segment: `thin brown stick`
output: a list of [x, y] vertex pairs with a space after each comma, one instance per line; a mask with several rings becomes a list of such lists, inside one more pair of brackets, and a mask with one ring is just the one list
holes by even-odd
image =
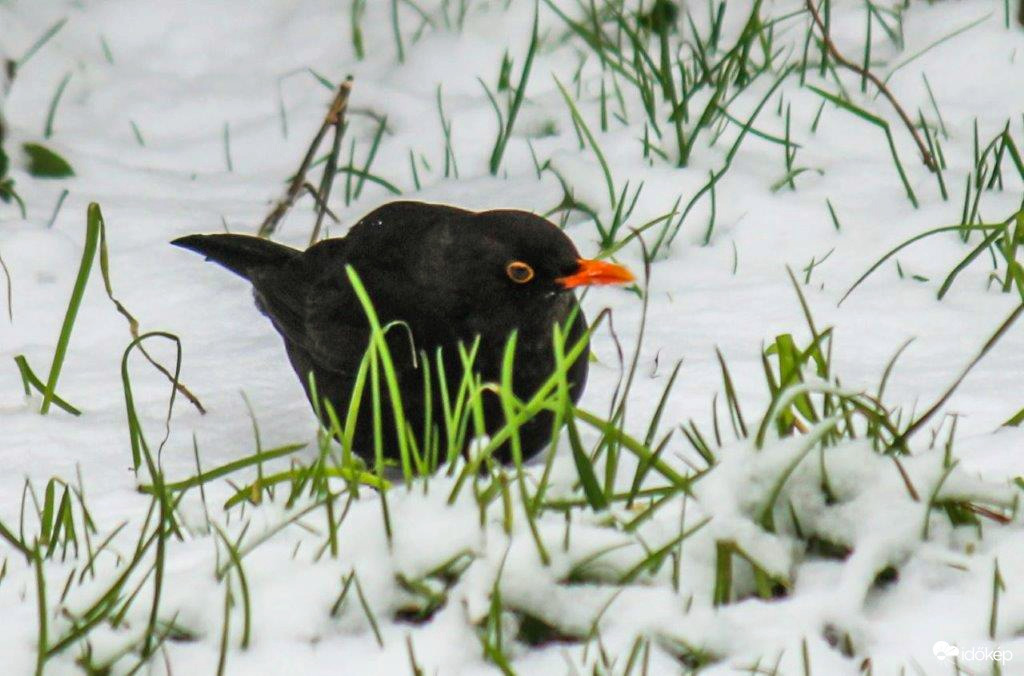
[[920, 497], [909, 475], [897, 456], [890, 456], [898, 470], [911, 498], [916, 502], [920, 502]]
[[324, 217], [327, 211], [327, 205], [337, 171], [339, 158], [341, 150], [341, 142], [347, 126], [345, 119], [345, 114], [347, 106], [347, 97], [339, 106], [333, 106], [328, 115], [328, 121], [334, 131], [331, 149], [327, 157], [322, 174], [318, 195], [318, 202], [319, 206], [314, 228], [310, 235], [309, 246], [315, 244], [319, 239]]
[[871, 81], [889, 101], [901, 119], [917, 145], [923, 162], [928, 169], [933, 172], [937, 172], [937, 165], [934, 158], [914, 126], [913, 122], [885, 83], [876, 76], [869, 70], [846, 58], [837, 48], [832, 40], [813, 0], [805, 0], [806, 6], [821, 35], [822, 41], [829, 53], [836, 62], [866, 79]]
[[[140, 325], [135, 316], [114, 296], [112, 283], [110, 278], [109, 257], [106, 236], [105, 224], [101, 219], [99, 254], [99, 260], [101, 275], [106, 293], [109, 299], [114, 305], [116, 309], [128, 322], [130, 333], [133, 339], [138, 339], [140, 335]], [[168, 379], [173, 385], [176, 391], [186, 398], [201, 414], [205, 415], [207, 411], [197, 396], [190, 391], [188, 387], [152, 356], [148, 352], [143, 344], [139, 342], [138, 347], [148, 362]]]
[[316, 202], [318, 209], [322, 209], [335, 223], [340, 223], [340, 219], [338, 217], [326, 204], [322, 199], [317, 189], [311, 183], [306, 182], [304, 186], [305, 189]]
[[[176, 391], [186, 398], [197, 410], [201, 415], [205, 415], [207, 411], [199, 398], [193, 393], [165, 367], [147, 352], [140, 342], [138, 348], [147, 361], [172, 383]], [[137, 321], [127, 310], [123, 305], [112, 296], [110, 297], [119, 312], [128, 319], [133, 339], [139, 339], [139, 326]]]
[[973, 513], [990, 519], [996, 521], [1001, 524], [1007, 524], [1012, 522], [1012, 518], [988, 508], [968, 502], [969, 503], [963, 503], [964, 508]]
[[262, 237], [268, 237], [275, 231], [280, 221], [294, 203], [301, 193], [306, 183], [306, 175], [320, 145], [330, 128], [334, 126], [339, 119], [343, 120], [353, 82], [350, 75], [340, 85], [331, 104], [328, 113], [308, 149], [297, 172], [292, 177], [284, 196], [276, 202], [259, 227], [258, 234]]

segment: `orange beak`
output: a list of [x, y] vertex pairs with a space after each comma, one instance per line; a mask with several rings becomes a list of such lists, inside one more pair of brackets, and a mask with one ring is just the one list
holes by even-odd
[[620, 284], [634, 281], [635, 277], [629, 270], [622, 266], [604, 261], [584, 259], [578, 259], [578, 269], [572, 274], [555, 280], [562, 288], [570, 289], [578, 286]]

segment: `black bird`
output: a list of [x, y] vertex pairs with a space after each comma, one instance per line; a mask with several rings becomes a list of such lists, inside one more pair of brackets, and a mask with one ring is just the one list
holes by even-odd
[[[359, 367], [370, 339], [369, 321], [345, 271], [348, 264], [357, 272], [383, 325], [394, 322], [387, 334], [407, 420], [421, 447], [427, 417], [423, 368], [433, 363], [431, 424], [444, 441], [446, 430], [437, 383], [436, 350], [440, 347], [448, 389], [457, 389], [465, 371], [457, 347], [480, 340], [473, 368], [485, 382], [499, 382], [506, 341], [514, 330], [517, 334], [512, 390], [521, 399], [528, 399], [554, 370], [553, 326], [573, 318], [566, 350], [585, 334], [586, 321], [571, 290], [582, 285], [624, 283], [634, 279], [628, 270], [615, 264], [581, 258], [572, 241], [554, 224], [534, 214], [515, 210], [473, 212], [448, 206], [400, 200], [380, 207], [363, 218], [342, 238], [325, 239], [302, 252], [262, 238], [232, 234], [190, 235], [171, 243], [198, 252], [251, 282], [257, 306], [281, 334], [292, 365], [312, 401], [308, 374], [313, 374], [317, 395], [328, 400], [344, 422]], [[370, 388], [365, 387], [352, 450], [371, 463], [375, 455]], [[551, 436], [552, 414], [545, 411], [520, 429], [523, 459], [539, 453]], [[382, 435], [385, 457], [398, 458], [398, 442], [386, 388], [382, 381]], [[589, 365], [586, 351], [573, 364], [567, 374], [573, 402], [582, 394]], [[490, 435], [506, 423], [498, 396], [489, 393], [484, 400], [485, 428]], [[511, 452], [506, 443], [495, 455], [507, 463]]]

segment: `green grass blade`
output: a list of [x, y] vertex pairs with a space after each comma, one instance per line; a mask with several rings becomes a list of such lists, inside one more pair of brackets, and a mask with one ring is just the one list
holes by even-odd
[[601, 167], [605, 181], [609, 199], [609, 205], [614, 208], [616, 201], [616, 192], [609, 165], [597, 142], [568, 92], [556, 76], [555, 82], [568, 106], [572, 117], [577, 126], [585, 136]]
[[93, 202], [88, 209], [85, 241], [78, 273], [62, 326], [56, 349], [44, 390], [40, 413], [46, 415], [55, 398], [55, 389], [64, 361], [77, 314], [79, 310], [99, 242], [100, 228], [100, 219], [99, 206]]
[[[40, 381], [29, 365], [24, 355], [16, 355], [14, 359], [18, 367], [25, 385], [26, 395], [30, 392], [29, 387], [36, 389], [39, 393], [44, 393], [46, 388], [45, 384]], [[81, 415], [81, 410], [75, 407], [54, 393], [53, 398], [53, 403], [59, 408], [75, 416]]]

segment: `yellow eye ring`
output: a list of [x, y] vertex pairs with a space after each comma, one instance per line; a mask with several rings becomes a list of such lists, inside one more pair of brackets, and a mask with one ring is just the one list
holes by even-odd
[[519, 261], [513, 261], [506, 266], [506, 272], [509, 278], [516, 283], [523, 284], [532, 280], [535, 274], [533, 268], [525, 262]]

